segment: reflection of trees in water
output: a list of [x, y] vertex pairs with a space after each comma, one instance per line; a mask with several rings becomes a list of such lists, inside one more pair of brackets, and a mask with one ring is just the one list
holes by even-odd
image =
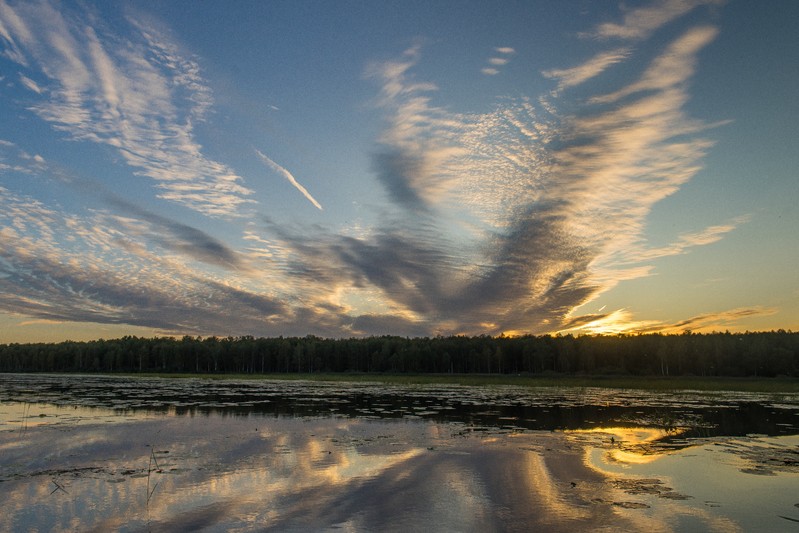
[[[355, 530], [570, 531], [587, 530], [654, 531], [676, 512], [708, 524], [719, 517], [700, 500], [683, 500], [695, 493], [665, 477], [648, 464], [688, 446], [712, 445], [713, 452], [728, 452], [745, 460], [740, 468], [759, 474], [788, 472], [797, 437], [786, 439], [715, 437], [711, 439], [687, 439], [692, 429], [668, 426], [670, 411], [659, 404], [647, 411], [639, 406], [648, 396], [615, 391], [621, 411], [631, 416], [622, 423], [563, 431], [522, 431], [512, 409], [549, 410], [559, 421], [578, 412], [579, 402], [598, 402], [600, 392], [558, 396], [554, 391], [527, 391], [526, 405], [510, 405], [513, 391], [461, 388], [394, 387], [389, 391], [376, 387], [348, 395], [347, 387], [310, 384], [211, 384], [207, 382], [47, 376], [0, 376], [0, 399], [5, 403], [6, 390], [34, 394], [38, 389], [56, 391], [63, 407], [35, 405], [31, 410], [38, 425], [32, 422], [27, 433], [5, 432], [0, 462], [14, 467], [2, 484], [10, 496], [0, 522], [19, 512], [40, 524], [85, 512], [77, 523], [49, 529], [85, 529], [104, 517], [122, 520], [143, 530], [234, 529], [286, 530], [324, 530], [348, 524]], [[110, 409], [80, 406], [111, 402], [115, 389], [118, 403], [130, 394], [130, 405], [147, 397], [167, 410], [170, 404], [193, 403], [184, 416], [151, 416], [152, 408], [128, 409], [126, 416], [114, 416]], [[294, 400], [301, 400], [299, 410], [317, 415], [276, 416], [261, 408], [224, 408], [217, 396], [227, 389], [224, 399], [234, 406], [241, 397], [254, 404], [259, 397], [289, 409]], [[585, 455], [596, 451], [600, 458], [641, 467], [642, 476], [590, 468]], [[50, 478], [64, 482], [72, 507], [63, 507], [64, 493], [51, 494]], [[321, 415], [326, 395], [339, 400], [337, 416]], [[689, 396], [673, 407], [676, 411], [699, 399]], [[620, 514], [618, 509], [652, 509], [646, 513]], [[94, 529], [121, 529], [121, 524], [109, 522]], [[7, 404], [19, 409], [6, 416], [25, 414], [24, 404]], [[392, 420], [372, 420], [380, 412], [391, 413]], [[46, 488], [32, 501], [30, 486]], [[396, 410], [418, 418], [398, 420]], [[27, 511], [33, 506], [41, 512], [35, 516]], [[727, 524], [717, 531], [736, 531]], [[650, 403], [663, 402], [650, 394]], [[559, 410], [545, 406], [560, 402]], [[145, 446], [156, 439], [157, 448]], [[444, 423], [430, 422], [437, 415]]]
[[799, 394], [703, 393], [674, 393], [605, 389], [576, 389], [505, 387], [469, 387], [441, 385], [413, 386], [356, 383], [350, 384], [280, 381], [213, 381], [197, 379], [155, 379], [90, 376], [0, 375], [0, 401], [35, 402], [169, 412], [179, 415], [218, 414], [225, 416], [323, 417], [403, 419], [421, 419], [462, 424], [466, 432], [486, 428], [512, 431], [535, 430], [576, 430], [600, 427], [653, 427], [686, 438], [745, 435], [749, 434], [782, 435], [799, 433], [795, 415]]

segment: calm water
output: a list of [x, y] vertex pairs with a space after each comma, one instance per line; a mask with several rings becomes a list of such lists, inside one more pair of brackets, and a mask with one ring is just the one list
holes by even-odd
[[799, 394], [649, 392], [632, 390], [388, 385], [273, 381], [224, 381], [0, 374], [0, 531], [392, 531], [799, 531]]

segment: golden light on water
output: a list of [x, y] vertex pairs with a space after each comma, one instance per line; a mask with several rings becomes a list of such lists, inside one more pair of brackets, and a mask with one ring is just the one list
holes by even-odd
[[607, 439], [603, 439], [606, 446], [604, 458], [607, 462], [626, 464], [645, 464], [653, 462], [663, 456], [665, 452], [653, 449], [653, 445], [667, 437], [678, 435], [685, 429], [665, 429], [646, 427], [605, 427], [599, 428], [571, 430], [565, 433], [575, 435], [593, 434], [598, 435], [607, 435]]

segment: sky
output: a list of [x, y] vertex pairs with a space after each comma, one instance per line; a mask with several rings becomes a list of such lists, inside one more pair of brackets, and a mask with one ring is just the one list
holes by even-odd
[[62, 2], [0, 0], [0, 343], [150, 336], [320, 336], [325, 337], [624, 333], [799, 330], [799, 146], [796, 127], [799, 116], [799, 3], [792, 0], [530, 1], [415, 0], [355, 1], [301, 0]]

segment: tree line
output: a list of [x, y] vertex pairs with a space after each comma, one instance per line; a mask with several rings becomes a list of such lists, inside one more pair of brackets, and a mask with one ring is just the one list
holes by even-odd
[[407, 338], [392, 336], [340, 339], [321, 338], [314, 336], [284, 338], [226, 337], [164, 337], [146, 338], [127, 336], [119, 339], [52, 343], [0, 344], [0, 372], [250, 373], [417, 373], [542, 374], [702, 376], [799, 376], [799, 334], [780, 330], [771, 332], [723, 333], [665, 335], [661, 334], [580, 336], [566, 335], [520, 336], [516, 337], [466, 336]]

